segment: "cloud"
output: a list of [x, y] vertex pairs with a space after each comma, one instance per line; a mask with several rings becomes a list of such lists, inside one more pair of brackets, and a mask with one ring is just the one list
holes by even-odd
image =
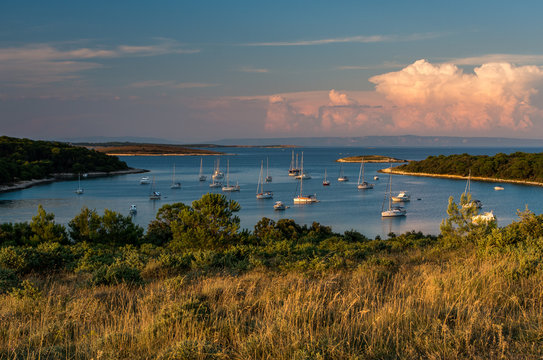
[[219, 86], [219, 84], [205, 83], [184, 82], [166, 81], [149, 80], [149, 81], [136, 82], [129, 85], [128, 87], [133, 88], [141, 88], [160, 87], [174, 89], [202, 88], [212, 87]]
[[397, 127], [405, 129], [461, 130], [494, 131], [502, 129], [525, 130], [533, 126], [532, 118], [540, 113], [540, 109], [531, 104], [531, 97], [538, 92], [537, 88], [543, 80], [543, 70], [536, 66], [515, 66], [508, 63], [487, 63], [475, 68], [472, 73], [467, 73], [453, 64], [444, 64], [434, 65], [424, 60], [419, 60], [399, 71], [387, 73], [369, 78], [370, 82], [376, 84], [376, 90], [397, 106], [393, 116]]
[[24, 86], [29, 87], [58, 82], [80, 77], [82, 72], [103, 67], [98, 59], [105, 59], [129, 57], [154, 56], [168, 54], [185, 54], [195, 53], [199, 51], [195, 49], [184, 49], [177, 42], [167, 39], [159, 39], [155, 44], [146, 46], [122, 45], [110, 48], [90, 48], [86, 47], [76, 48], [64, 48], [50, 44], [34, 44], [17, 47], [0, 48], [0, 84], [7, 86]]
[[276, 94], [268, 97], [268, 105], [265, 122], [265, 130], [276, 135], [303, 136], [344, 136], [356, 134], [375, 134], [375, 130], [384, 129], [388, 123], [387, 116], [383, 114], [383, 109], [379, 102], [371, 92], [351, 92], [352, 97], [343, 92], [332, 89], [328, 92], [320, 91], [283, 94]]
[[537, 64], [543, 64], [543, 55], [539, 55], [515, 54], [488, 54], [480, 56], [452, 59], [447, 62], [452, 63], [458, 65], [471, 65], [476, 66], [489, 63], [509, 63], [518, 65]]
[[413, 34], [405, 36], [391, 35], [374, 35], [364, 36], [362, 35], [346, 37], [330, 38], [311, 40], [288, 41], [268, 42], [260, 42], [241, 44], [243, 46], [270, 46], [274, 47], [281, 46], [307, 46], [324, 45], [342, 43], [370, 43], [393, 42], [415, 41], [434, 38], [439, 36], [439, 34], [431, 33], [425, 34]]

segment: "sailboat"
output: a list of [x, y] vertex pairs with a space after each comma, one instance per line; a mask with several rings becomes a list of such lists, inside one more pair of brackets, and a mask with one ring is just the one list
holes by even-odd
[[[374, 184], [369, 183], [365, 181], [364, 180], [364, 163], [362, 160], [359, 172], [358, 183], [357, 188], [360, 189], [373, 189]], [[362, 179], [362, 183], [361, 181]]]
[[291, 164], [288, 173], [289, 176], [296, 176], [300, 173], [300, 169], [298, 169], [297, 158], [298, 160], [297, 154], [296, 157], [296, 163], [295, 165], [294, 158], [294, 150], [292, 151], [292, 155]]
[[151, 188], [151, 192], [149, 196], [149, 199], [152, 200], [160, 200], [161, 198], [161, 193], [155, 189], [155, 178], [153, 177], [152, 185]]
[[269, 159], [267, 156], [267, 164], [266, 175], [265, 182], [270, 183], [268, 182], [272, 182], [272, 176], [269, 175]]
[[[470, 203], [464, 205], [463, 207], [470, 207], [473, 203], [477, 209], [481, 209], [483, 206], [483, 205], [481, 201], [476, 199], [472, 199]], [[471, 168], [469, 171], [468, 178], [465, 189], [464, 193], [467, 195], [467, 194], [471, 194]]]
[[[391, 185], [392, 174], [390, 172], [389, 174], [389, 183], [387, 187], [387, 192], [385, 192], [385, 197], [382, 206], [381, 216], [384, 217], [396, 217], [405, 216], [407, 212], [405, 208], [397, 206], [392, 207]], [[388, 208], [386, 211], [384, 208], [387, 197], [388, 199]]]
[[80, 176], [80, 172], [78, 175], [78, 187], [75, 191], [76, 194], [80, 195], [84, 193], [84, 191], [82, 187], [81, 188]]
[[[294, 197], [293, 202], [294, 200], [294, 204], [306, 204], [316, 202], [318, 202], [316, 195], [303, 195], [302, 187], [303, 185], [303, 177], [300, 177], [300, 192], [298, 196]], [[303, 175], [303, 153], [302, 151], [301, 166], [301, 172]]]
[[210, 188], [218, 188], [222, 187], [222, 182], [218, 181], [212, 176], [212, 183], [210, 184], [209, 185]]
[[340, 174], [337, 180], [340, 182], [344, 182], [348, 181], [348, 177], [346, 176], [344, 176], [343, 171], [343, 164], [341, 164], [340, 167]]
[[324, 179], [322, 184], [324, 185], [322, 186], [328, 186], [330, 185], [330, 181], [328, 179], [327, 181], [327, 176], [326, 169], [325, 167], [325, 172]]
[[223, 186], [222, 189], [223, 192], [229, 192], [240, 191], [240, 187], [238, 184], [234, 185], [229, 185], [229, 160], [227, 160], [227, 174], [226, 176], [227, 182], [226, 186]]
[[200, 166], [199, 177], [199, 181], [206, 181], [206, 175], [203, 175], [203, 160], [201, 157]]
[[272, 199], [273, 197], [273, 193], [268, 191], [266, 192], [264, 191], [263, 180], [263, 160], [261, 163], [261, 168], [258, 182], [257, 189], [256, 198], [259, 199]]
[[180, 189], [181, 187], [181, 183], [175, 181], [175, 163], [173, 166], [172, 183], [170, 187], [172, 189]]
[[221, 171], [220, 170], [220, 158], [218, 158], [216, 162], [216, 164], [214, 172], [212, 176], [212, 177], [214, 180], [218, 180], [223, 179], [224, 175], [225, 174]]

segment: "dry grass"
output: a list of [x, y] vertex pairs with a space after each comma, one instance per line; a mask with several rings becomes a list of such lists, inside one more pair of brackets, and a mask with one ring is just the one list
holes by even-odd
[[392, 266], [370, 261], [353, 271], [313, 276], [294, 273], [283, 274], [254, 272], [238, 276], [177, 277], [152, 281], [143, 287], [114, 286], [93, 288], [85, 285], [85, 279], [70, 275], [57, 279], [40, 280], [41, 296], [0, 295], [0, 357], [8, 359], [22, 358], [63, 359], [134, 359], [138, 358], [193, 359], [377, 359], [407, 358], [448, 359], [454, 358], [511, 359], [541, 358], [543, 354], [543, 280], [540, 272], [515, 280], [509, 275], [517, 264], [510, 258], [480, 260], [470, 255], [426, 260], [421, 252], [393, 259]]

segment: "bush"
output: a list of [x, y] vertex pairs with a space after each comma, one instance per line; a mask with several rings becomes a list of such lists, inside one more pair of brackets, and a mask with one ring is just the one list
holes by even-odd
[[110, 265], [104, 265], [97, 269], [92, 275], [91, 284], [95, 286], [102, 285], [112, 285], [122, 283], [126, 283], [132, 285], [138, 285], [143, 283], [140, 271], [121, 262], [116, 262]]

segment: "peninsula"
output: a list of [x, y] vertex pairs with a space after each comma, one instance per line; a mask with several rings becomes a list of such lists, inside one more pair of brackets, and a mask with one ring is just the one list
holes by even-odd
[[481, 155], [475, 156], [467, 154], [444, 156], [431, 156], [424, 160], [418, 161], [414, 161], [389, 169], [383, 169], [381, 172], [404, 175], [434, 177], [454, 179], [467, 179], [470, 175], [472, 180], [481, 181], [513, 183], [519, 184], [543, 186], [543, 153], [532, 153], [517, 152], [510, 154], [499, 153], [493, 156]]
[[404, 163], [409, 161], [407, 160], [399, 159], [386, 156], [378, 155], [364, 155], [362, 156], [355, 156], [347, 157], [336, 160], [336, 162], [351, 163], [358, 163], [362, 162], [371, 163]]
[[0, 141], [0, 192], [4, 192], [18, 190], [36, 185], [57, 181], [77, 178], [79, 174], [83, 174], [87, 177], [97, 177], [146, 172], [146, 170], [130, 168], [126, 163], [113, 156], [109, 156], [99, 152], [61, 142], [38, 141], [1, 136]]
[[84, 145], [86, 147], [108, 155], [123, 156], [196, 156], [219, 155], [227, 155], [221, 152], [194, 148], [192, 147], [180, 145], [160, 144], [116, 143], [110, 144], [94, 144]]

